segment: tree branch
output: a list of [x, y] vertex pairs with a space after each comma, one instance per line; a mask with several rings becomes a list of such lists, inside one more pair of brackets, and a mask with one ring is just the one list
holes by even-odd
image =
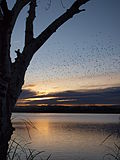
[[23, 8], [23, 7], [27, 5], [31, 0], [17, 0], [12, 10], [12, 14], [11, 27], [11, 33], [13, 29], [16, 21], [19, 14]]
[[[84, 9], [81, 10], [79, 9], [80, 7], [81, 6], [89, 1], [90, 0], [76, 0], [70, 8], [62, 15], [49, 25], [39, 36], [32, 41], [32, 42], [27, 48], [25, 47], [23, 52], [25, 57], [26, 58], [30, 60], [34, 54], [48, 39], [60, 26], [70, 19], [76, 14], [80, 13], [81, 12], [86, 10]], [[29, 51], [29, 55], [28, 53]]]
[[4, 25], [4, 26], [6, 29], [7, 30], [10, 25], [11, 20], [12, 16], [11, 12], [8, 8], [8, 6], [6, 0], [2, 0], [0, 4], [0, 18], [1, 20]]
[[7, 16], [9, 12], [9, 11], [6, 0], [2, 0], [0, 5], [1, 7], [1, 11], [2, 9], [3, 16]]
[[48, 39], [59, 27], [71, 18], [76, 14], [80, 13], [81, 12], [86, 10], [82, 9], [82, 10], [79, 9], [80, 7], [81, 6], [89, 1], [90, 0], [76, 0], [70, 8], [62, 15], [49, 25], [40, 35], [32, 40], [32, 42], [25, 46], [21, 55], [18, 59], [19, 59], [19, 65], [17, 61], [15, 61], [14, 65], [19, 66], [21, 63], [23, 67], [24, 66], [23, 72], [25, 73], [26, 70], [29, 65], [30, 62], [33, 56], [36, 52]]
[[3, 15], [0, 7], [0, 21], [3, 20]]
[[36, 0], [31, 0], [30, 5], [30, 7], [28, 13], [29, 14], [27, 18], [26, 19], [26, 24], [25, 39], [25, 46], [27, 46], [33, 39], [33, 33], [34, 35], [33, 30], [33, 22], [35, 18], [36, 14], [35, 16], [35, 9], [37, 5], [36, 4]]

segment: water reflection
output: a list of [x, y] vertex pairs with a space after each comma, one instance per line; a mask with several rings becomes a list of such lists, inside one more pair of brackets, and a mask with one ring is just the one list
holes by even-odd
[[[31, 148], [35, 148], [38, 150], [44, 150], [48, 153], [52, 153], [53, 157], [53, 159], [60, 160], [71, 159], [69, 160], [88, 159], [95, 160], [99, 159], [99, 160], [103, 158], [103, 156], [106, 152], [106, 146], [111, 146], [115, 143], [113, 142], [118, 142], [118, 138], [120, 131], [119, 115], [96, 115], [98, 116], [93, 115], [93, 116], [88, 115], [67, 115], [45, 114], [44, 116], [33, 114], [29, 114], [29, 118], [32, 122], [33, 126], [37, 129], [32, 129], [34, 128], [29, 125], [28, 126], [30, 134], [32, 139], [31, 140], [32, 142], [30, 146]], [[14, 121], [14, 125], [16, 129], [16, 135], [14, 135], [14, 136], [25, 139], [28, 141], [30, 141], [26, 127], [26, 126], [23, 119], [24, 115], [21, 115], [19, 118]], [[100, 145], [103, 140], [110, 134], [111, 134], [110, 138], [106, 141], [104, 145]], [[22, 117], [22, 120], [20, 120], [20, 117]]]

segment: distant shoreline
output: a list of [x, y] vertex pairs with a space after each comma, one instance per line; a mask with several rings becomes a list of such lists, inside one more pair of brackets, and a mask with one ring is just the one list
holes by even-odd
[[94, 114], [92, 113], [98, 114], [96, 113], [107, 114], [105, 113], [110, 114], [120, 114], [120, 106], [116, 105], [112, 105], [114, 106], [40, 106], [42, 107], [34, 106], [27, 106], [23, 107], [19, 106], [15, 107], [14, 111], [12, 112], [21, 113], [90, 113]]

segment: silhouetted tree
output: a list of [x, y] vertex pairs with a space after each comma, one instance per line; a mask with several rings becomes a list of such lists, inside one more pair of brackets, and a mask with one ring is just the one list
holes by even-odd
[[[12, 111], [21, 92], [23, 84], [24, 84], [24, 78], [27, 68], [29, 65], [32, 58], [36, 52], [49, 38], [59, 27], [75, 15], [83, 11], [85, 10], [83, 8], [81, 11], [80, 7], [84, 4], [90, 0], [76, 0], [70, 8], [58, 18], [51, 23], [46, 29], [35, 38], [34, 36], [33, 29], [33, 22], [35, 18], [36, 0], [16, 0], [16, 2], [11, 10], [8, 9], [8, 6], [6, 0], [0, 0], [0, 143], [2, 143], [7, 144], [8, 140], [9, 140], [12, 133], [12, 126], [10, 120]], [[29, 8], [28, 17], [26, 18], [25, 39], [25, 44], [22, 52], [21, 54], [19, 49], [15, 51], [17, 54], [17, 58], [16, 58], [14, 63], [13, 64], [10, 57], [11, 35], [12, 34], [15, 24], [15, 23], [19, 15], [19, 14], [22, 10], [27, 4], [29, 4]], [[2, 156], [7, 149], [7, 145], [4, 152], [3, 150], [2, 152], [1, 146], [0, 144], [0, 153]], [[7, 138], [4, 136], [7, 135]]]

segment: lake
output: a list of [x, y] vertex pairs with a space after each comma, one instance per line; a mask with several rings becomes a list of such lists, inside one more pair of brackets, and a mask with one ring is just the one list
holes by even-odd
[[12, 138], [16, 138], [17, 141], [21, 141], [21, 143], [25, 143], [32, 142], [28, 144], [29, 148], [38, 150], [39, 151], [46, 151], [40, 155], [42, 156], [40, 157], [47, 158], [50, 153], [51, 155], [51, 160], [94, 160], [111, 159], [115, 159], [108, 154], [113, 154], [113, 149], [117, 148], [115, 144], [120, 145], [120, 114], [60, 114], [50, 113], [46, 114], [42, 113], [13, 113], [13, 125], [16, 129]]

